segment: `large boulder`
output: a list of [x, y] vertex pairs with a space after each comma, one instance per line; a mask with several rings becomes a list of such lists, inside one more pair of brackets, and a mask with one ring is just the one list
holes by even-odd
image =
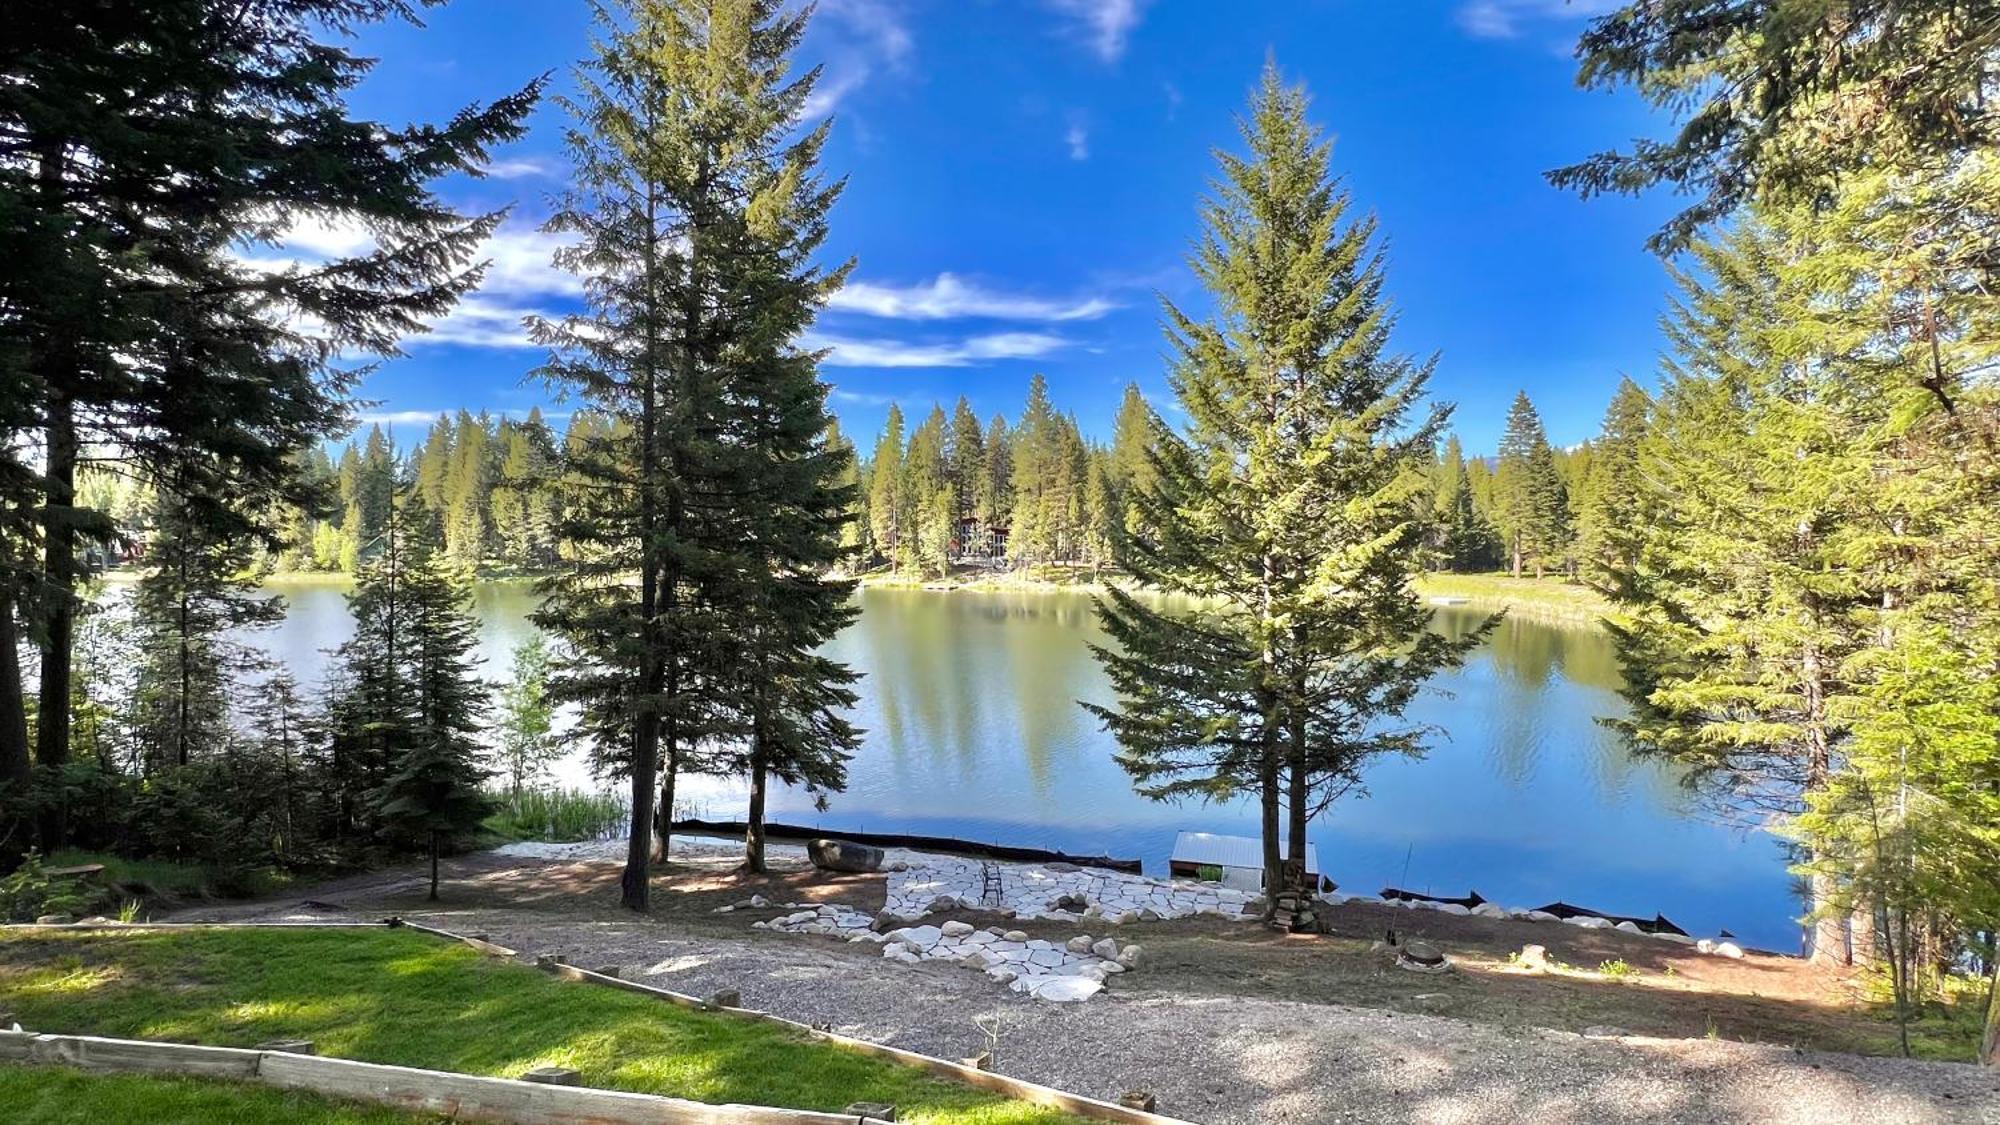
[[830, 871], [850, 873], [873, 873], [883, 868], [887, 853], [881, 848], [840, 840], [822, 838], [808, 842], [809, 856], [815, 867]]

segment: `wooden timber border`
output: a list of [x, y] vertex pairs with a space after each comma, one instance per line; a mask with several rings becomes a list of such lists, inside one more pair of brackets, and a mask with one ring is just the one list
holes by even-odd
[[[953, 1061], [827, 1031], [755, 1009], [718, 1006], [702, 998], [579, 968], [554, 957], [537, 957], [535, 966], [559, 978], [641, 994], [684, 1008], [706, 1010], [780, 1026], [820, 1042], [927, 1071], [935, 1076], [1088, 1119], [1122, 1122], [1131, 1125], [1191, 1125], [1183, 1120], [1076, 1094]], [[380, 922], [143, 923], [76, 923], [56, 925], [0, 924], [0, 932], [139, 931], [162, 930], [353, 929], [400, 928], [463, 945], [495, 958], [520, 959], [523, 954], [487, 940], [392, 917]], [[855, 1122], [851, 1115], [806, 1114], [794, 1117], [642, 1117], [624, 1118], [512, 1117], [493, 1120], [552, 1123], [589, 1120], [683, 1122], [719, 1125], [778, 1125], [782, 1123]], [[804, 1112], [688, 1103], [712, 1110], [748, 1110], [776, 1114]], [[513, 1080], [479, 1078], [471, 1081], [508, 1083]], [[189, 1050], [220, 1051], [237, 1049], [200, 1047]], [[552, 1088], [529, 1083], [512, 1083], [537, 1089]], [[238, 1054], [278, 1054], [243, 1050]], [[11, 1057], [0, 1046], [0, 1060]], [[654, 1096], [618, 1094], [621, 1098]], [[322, 1091], [344, 1097], [339, 1090]], [[420, 1075], [434, 1072], [408, 1071]]]

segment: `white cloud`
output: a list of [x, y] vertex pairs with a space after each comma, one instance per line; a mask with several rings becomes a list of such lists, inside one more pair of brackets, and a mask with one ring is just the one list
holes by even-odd
[[998, 291], [970, 283], [947, 271], [930, 281], [903, 286], [865, 281], [850, 282], [834, 295], [829, 304], [834, 310], [890, 319], [911, 320], [942, 320], [970, 318], [1049, 322], [1099, 319], [1117, 307], [1112, 301], [1096, 296], [1064, 300]]
[[1069, 24], [1072, 33], [1079, 35], [1088, 47], [1105, 62], [1116, 62], [1125, 51], [1130, 35], [1141, 19], [1143, 9], [1150, 0], [1045, 0]]
[[1067, 347], [1071, 341], [1054, 335], [1026, 332], [1003, 332], [944, 342], [912, 342], [884, 339], [857, 339], [817, 334], [803, 342], [810, 348], [831, 350], [823, 361], [827, 366], [905, 368], [966, 367], [990, 361], [1037, 358]]
[[813, 26], [816, 44], [824, 58], [824, 72], [801, 111], [808, 119], [826, 116], [884, 66], [898, 70], [914, 51], [914, 40], [894, 0], [821, 0]]
[[1461, 28], [1469, 34], [1482, 38], [1513, 38], [1521, 33], [1523, 24], [1538, 22], [1590, 18], [1604, 14], [1624, 5], [1625, 0], [1469, 0], [1458, 8], [1456, 18]]
[[485, 168], [488, 175], [501, 179], [512, 179], [551, 176], [555, 170], [553, 163], [544, 159], [528, 157], [495, 161]]
[[1090, 154], [1089, 143], [1089, 134], [1086, 126], [1081, 121], [1073, 121], [1066, 130], [1064, 138], [1071, 159], [1077, 161], [1087, 160]]
[[430, 331], [407, 338], [403, 345], [451, 344], [479, 347], [516, 349], [536, 347], [524, 323], [528, 316], [546, 312], [531, 306], [493, 300], [478, 292], [460, 300], [449, 314], [430, 323]]

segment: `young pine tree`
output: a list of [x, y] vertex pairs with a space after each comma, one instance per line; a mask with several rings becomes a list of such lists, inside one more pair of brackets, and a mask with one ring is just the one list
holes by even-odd
[[1173, 387], [1190, 420], [1185, 435], [1161, 431], [1150, 460], [1157, 480], [1138, 497], [1153, 537], [1121, 540], [1120, 563], [1147, 586], [1203, 599], [1195, 608], [1168, 607], [1115, 588], [1097, 604], [1112, 644], [1096, 648], [1123, 706], [1090, 708], [1120, 742], [1119, 760], [1147, 796], [1214, 798], [1253, 792], [1261, 807], [1266, 886], [1279, 889], [1283, 856], [1303, 863], [1307, 825], [1328, 803], [1358, 786], [1369, 761], [1383, 754], [1421, 754], [1426, 730], [1400, 718], [1426, 679], [1459, 661], [1484, 630], [1454, 642], [1427, 629], [1431, 617], [1409, 587], [1423, 549], [1414, 501], [1448, 408], [1418, 406], [1431, 366], [1388, 351], [1390, 320], [1372, 222], [1355, 218], [1330, 169], [1330, 147], [1309, 121], [1304, 91], [1284, 86], [1274, 66], [1267, 69], [1242, 128], [1248, 155], [1222, 154], [1217, 194], [1205, 203], [1192, 263], [1218, 311], [1206, 322], [1167, 305]]
[[487, 686], [477, 678], [477, 621], [472, 612], [469, 572], [429, 544], [418, 543], [398, 593], [407, 613], [400, 671], [406, 708], [386, 762], [387, 777], [373, 796], [376, 815], [388, 833], [423, 845], [429, 860], [429, 900], [439, 899], [439, 861], [444, 842], [475, 830], [492, 809], [481, 785], [491, 774], [478, 763], [483, 750], [478, 739], [488, 700]]
[[251, 569], [255, 544], [242, 534], [238, 512], [201, 496], [162, 491], [152, 507], [153, 536], [144, 572], [133, 594], [133, 621], [138, 669], [127, 727], [141, 771], [150, 773], [188, 766], [199, 757], [218, 755], [237, 738], [228, 704], [241, 684], [239, 676], [257, 671], [266, 661], [260, 651], [240, 638], [244, 631], [273, 626], [285, 616], [282, 598], [258, 596], [258, 583]]

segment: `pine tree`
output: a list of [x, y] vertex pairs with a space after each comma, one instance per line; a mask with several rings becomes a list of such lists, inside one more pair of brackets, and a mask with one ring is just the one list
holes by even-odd
[[976, 499], [986, 461], [985, 432], [968, 400], [960, 395], [953, 411], [947, 445], [948, 475], [956, 496], [957, 504], [953, 517], [955, 538], [960, 537], [959, 529], [975, 521]]
[[1649, 422], [1651, 399], [1631, 378], [1624, 378], [1612, 398], [1598, 438], [1592, 444], [1592, 458], [1581, 495], [1577, 521], [1577, 553], [1588, 577], [1597, 585], [1609, 584], [1617, 572], [1633, 570], [1637, 565], [1634, 529], [1640, 524], [1639, 507], [1645, 500], [1645, 487], [1639, 471], [1639, 453]]
[[896, 567], [902, 549], [908, 505], [905, 489], [906, 479], [902, 466], [904, 443], [904, 421], [899, 406], [891, 403], [870, 464], [870, 482], [867, 503], [872, 544], [877, 555]]
[[[411, 14], [399, 0], [308, 0], [243, 8], [190, 1], [127, 6], [13, 5], [0, 66], [0, 126], [9, 156], [0, 163], [0, 247], [7, 262], [32, 264], [0, 275], [0, 323], [23, 347], [0, 425], [36, 440], [11, 442], [0, 484], [33, 487], [7, 496], [6, 512], [35, 511], [43, 557], [34, 603], [42, 608], [38, 755], [47, 767], [66, 761], [79, 548], [110, 531], [101, 515], [75, 505], [76, 474], [87, 446], [118, 450], [131, 470], [216, 501], [267, 492], [295, 493], [295, 454], [340, 427], [351, 365], [333, 366], [336, 354], [386, 353], [478, 282], [470, 259], [500, 216], [461, 217], [427, 186], [448, 173], [478, 173], [490, 145], [518, 137], [538, 87], [456, 115], [445, 125], [392, 126], [354, 118], [344, 100], [371, 64], [332, 40], [373, 22]], [[339, 216], [373, 233], [378, 248], [325, 266], [257, 266], [244, 249], [271, 245], [304, 212]], [[32, 475], [19, 460], [31, 445], [40, 452]], [[65, 836], [58, 816], [47, 825], [52, 847]], [[12, 714], [0, 716], [0, 733], [19, 729]], [[19, 693], [6, 686], [0, 704], [11, 709]]]
[[1499, 464], [1494, 485], [1499, 527], [1505, 539], [1513, 577], [1520, 578], [1525, 561], [1531, 561], [1537, 578], [1542, 578], [1545, 566], [1561, 557], [1568, 542], [1567, 497], [1540, 420], [1525, 392], [1520, 392], [1512, 404], [1500, 447]]
[[1493, 531], [1477, 511], [1472, 483], [1459, 438], [1454, 434], [1449, 437], [1437, 467], [1432, 502], [1433, 545], [1438, 559], [1446, 569], [1459, 572], [1477, 571], [1489, 563], [1493, 552]]
[[1070, 470], [1061, 419], [1050, 401], [1045, 377], [1038, 373], [1032, 378], [1021, 420], [1009, 439], [1011, 510], [1008, 550], [1011, 561], [1031, 566], [1057, 560], [1066, 528]]
[[1269, 66], [1242, 129], [1250, 155], [1223, 154], [1216, 195], [1206, 202], [1192, 264], [1215, 301], [1216, 320], [1200, 322], [1168, 304], [1173, 390], [1191, 419], [1185, 436], [1162, 432], [1151, 456], [1158, 482], [1138, 498], [1155, 538], [1121, 540], [1121, 564], [1147, 586], [1206, 599], [1195, 608], [1166, 607], [1115, 588], [1097, 604], [1112, 644], [1096, 648], [1123, 706], [1091, 708], [1120, 742], [1119, 760], [1148, 796], [1218, 798], [1250, 791], [1260, 800], [1266, 886], [1274, 893], [1283, 886], [1281, 855], [1303, 865], [1306, 827], [1329, 803], [1359, 786], [1367, 762], [1382, 754], [1421, 754], [1427, 729], [1400, 720], [1409, 702], [1435, 672], [1458, 662], [1484, 631], [1455, 642], [1427, 629], [1431, 617], [1409, 588], [1422, 548], [1412, 503], [1448, 409], [1417, 407], [1432, 365], [1388, 353], [1389, 314], [1372, 221], [1354, 220], [1330, 170], [1330, 148], [1307, 119], [1304, 91], [1285, 87]]
[[973, 503], [973, 515], [978, 527], [982, 554], [989, 557], [999, 554], [1000, 540], [1008, 535], [1012, 512], [1013, 439], [1003, 416], [996, 414], [988, 423], [985, 441], [985, 461]]
[[273, 626], [285, 613], [281, 598], [257, 596], [258, 582], [249, 570], [254, 544], [236, 533], [234, 514], [198, 497], [166, 492], [156, 497], [151, 518], [154, 530], [144, 572], [132, 596], [138, 672], [128, 725], [136, 757], [146, 773], [188, 766], [199, 756], [217, 755], [236, 740], [229, 704], [242, 675], [258, 671], [266, 662], [261, 652], [241, 638], [244, 631]]
[[[1847, 179], [1888, 168], [1933, 170], [1992, 149], [2000, 129], [1990, 94], [1997, 64], [1990, 35], [1994, 6], [1987, 0], [1869, 0], [1800, 4], [1779, 0], [1641, 0], [1599, 16], [1577, 44], [1581, 82], [1601, 89], [1631, 84], [1647, 101], [1678, 116], [1680, 129], [1671, 139], [1641, 141], [1630, 153], [1606, 152], [1549, 174], [1552, 182], [1588, 196], [1604, 192], [1639, 193], [1667, 183], [1698, 197], [1654, 236], [1650, 244], [1664, 254], [1684, 250], [1702, 229], [1755, 200], [1817, 208]], [[1993, 241], [1990, 231], [1977, 233], [1979, 250], [1968, 257], [1991, 274]], [[1985, 199], [2000, 202], [2000, 191], [1983, 184]]]
[[592, 58], [579, 69], [567, 140], [576, 178], [549, 227], [580, 239], [557, 263], [588, 278], [588, 313], [534, 329], [556, 353], [541, 374], [573, 391], [616, 423], [609, 435], [578, 450], [567, 475], [580, 482], [563, 520], [573, 565], [550, 581], [540, 623], [563, 638], [568, 656], [556, 695], [581, 707], [579, 729], [606, 765], [630, 776], [633, 823], [621, 897], [627, 908], [646, 910], [655, 840], [663, 857], [679, 773], [710, 767], [695, 757], [742, 727], [741, 670], [752, 651], [783, 655], [826, 623], [825, 599], [846, 605], [837, 584], [824, 582], [799, 620], [759, 635], [776, 582], [793, 581], [803, 558], [831, 566], [849, 497], [830, 486], [841, 465], [823, 446], [825, 389], [796, 340], [851, 266], [823, 270], [813, 263], [838, 186], [822, 184], [816, 168], [829, 125], [796, 129], [818, 74], [790, 75], [790, 59], [810, 15], [757, 0], [719, 0], [694, 8], [664, 0], [595, 3], [597, 36]]
[[1150, 455], [1157, 418], [1136, 383], [1127, 383], [1115, 422], [1108, 471], [1108, 482], [1120, 497], [1119, 523], [1124, 533], [1143, 537], [1151, 532], [1142, 519], [1140, 505], [1126, 498], [1140, 495], [1152, 489], [1155, 477]]
[[373, 795], [376, 814], [387, 832], [421, 842], [429, 858], [429, 900], [439, 900], [439, 858], [445, 841], [475, 831], [492, 809], [481, 785], [491, 774], [479, 765], [481, 719], [487, 706], [487, 688], [475, 675], [478, 622], [472, 613], [469, 573], [420, 540], [398, 594], [407, 609], [407, 642], [402, 649], [401, 674], [409, 710], [396, 718], [406, 724], [390, 747], [384, 783]]
[[897, 493], [905, 508], [898, 520], [899, 526], [909, 529], [900, 542], [897, 569], [913, 569], [922, 574], [942, 575], [948, 570], [956, 497], [950, 492], [947, 420], [941, 408], [936, 405], [911, 435], [901, 463], [902, 482]]

